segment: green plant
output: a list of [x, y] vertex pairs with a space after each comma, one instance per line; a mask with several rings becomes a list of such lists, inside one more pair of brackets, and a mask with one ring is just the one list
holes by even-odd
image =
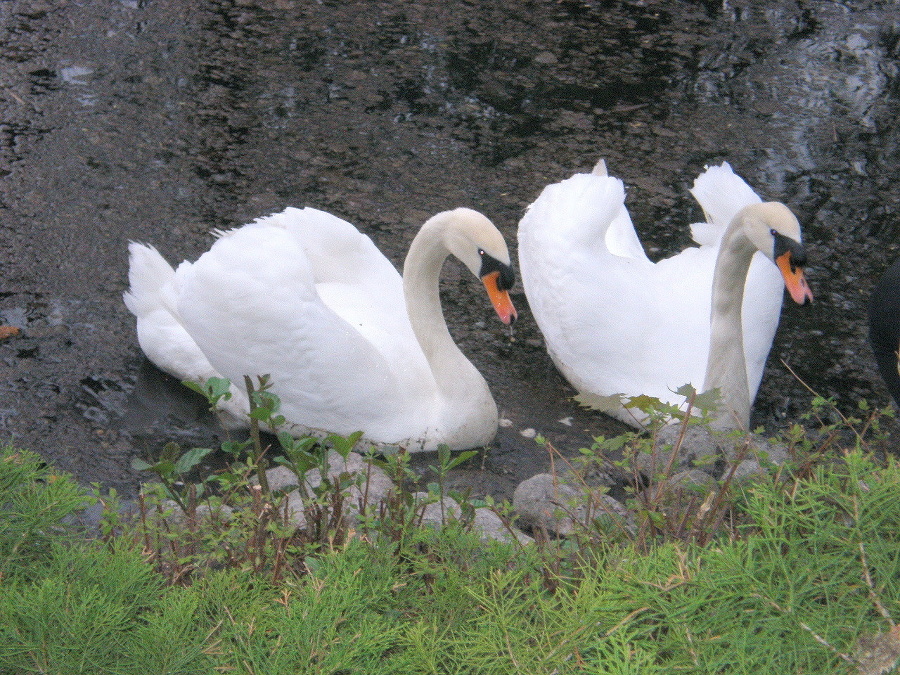
[[[176, 672], [189, 673], [208, 665], [202, 653], [205, 634], [194, 627], [193, 601], [175, 598], [168, 602], [161, 580], [145, 562], [140, 552], [119, 542], [112, 550], [88, 543], [72, 546], [54, 545], [48, 550], [49, 564], [39, 578], [27, 580], [20, 575], [4, 582], [4, 591], [0, 596], [0, 673], [51, 673]], [[166, 670], [151, 670], [155, 661], [167, 663]]]
[[440, 506], [442, 524], [447, 522], [444, 497], [448, 496], [457, 497], [456, 501], [461, 504], [468, 504], [467, 497], [459, 495], [448, 495], [446, 488], [446, 480], [450, 471], [478, 454], [476, 450], [463, 451], [452, 457], [450, 449], [446, 444], [440, 444], [437, 450], [437, 457], [438, 461], [436, 465], [429, 465], [429, 469], [435, 474], [436, 480], [428, 485], [428, 492]]
[[[671, 449], [657, 445], [658, 429], [595, 441], [573, 473], [592, 465], [632, 475], [630, 506], [638, 517], [634, 531], [607, 518], [597, 489], [574, 537], [540, 540], [533, 546], [484, 544], [463, 519], [446, 518], [442, 530], [420, 527], [424, 505], [410, 493], [416, 478], [401, 448], [366, 460], [388, 471], [397, 486], [383, 503], [367, 503], [366, 476], [352, 477], [329, 466], [328, 452], [345, 459], [361, 437], [295, 438], [279, 429], [278, 401], [262, 379], [251, 397], [259, 427], [247, 442], [229, 442], [230, 466], [200, 488], [182, 483], [188, 472], [173, 473], [180, 458], [172, 457], [170, 485], [181, 491], [186, 513], [176, 502], [164, 508], [165, 487], [145, 507], [138, 541], [170, 583], [189, 582], [174, 617], [208, 617], [184, 638], [191, 647], [184, 654], [210, 659], [218, 668], [254, 672], [311, 672], [536, 673], [780, 673], [861, 671], [888, 662], [900, 631], [891, 618], [900, 604], [897, 488], [900, 466], [880, 463], [867, 453], [871, 438], [879, 439], [881, 413], [861, 405], [859, 416], [837, 416], [826, 401], [817, 401], [809, 418], [819, 428], [788, 431], [789, 462], [770, 466], [771, 474], [736, 486], [733, 471], [743, 456], [739, 450], [712, 491], [673, 503], [658, 483], [674, 474], [674, 454], [691, 425], [703, 424], [705, 400], [692, 396], [679, 415]], [[449, 472], [472, 454], [453, 455], [445, 448], [438, 452], [428, 499], [444, 501]], [[267, 461], [285, 466], [298, 480], [274, 492], [257, 479]], [[296, 487], [302, 495], [303, 524], [288, 518], [286, 492]], [[129, 527], [112, 518], [106, 531], [113, 556]], [[356, 530], [345, 524], [349, 488], [358, 489]], [[636, 460], [643, 452], [651, 461], [653, 483], [643, 484]], [[201, 506], [231, 508], [228, 519], [205, 516]], [[162, 631], [160, 613], [149, 604], [147, 623]], [[159, 647], [150, 651], [163, 661], [178, 655]], [[555, 465], [566, 461], [545, 441]], [[170, 517], [179, 510], [189, 517], [179, 526]], [[670, 410], [651, 416], [660, 425]], [[263, 427], [276, 431], [276, 439], [261, 433]]]
[[14, 568], [25, 569], [44, 560], [50, 542], [75, 535], [73, 528], [61, 528], [60, 521], [92, 503], [92, 498], [66, 476], [49, 467], [34, 453], [2, 445], [0, 449], [0, 581]]
[[[443, 675], [695, 673], [885, 673], [893, 667], [900, 652], [900, 630], [892, 619], [900, 609], [900, 463], [851, 448], [797, 473], [751, 482], [731, 506], [737, 520], [730, 536], [705, 545], [675, 537], [650, 547], [585, 537], [574, 548], [569, 541], [547, 540], [528, 547], [483, 542], [460, 521], [438, 530], [408, 525], [397, 538], [378, 536], [351, 539], [332, 547], [298, 545], [285, 553], [281, 564], [299, 573], [273, 575], [276, 536], [266, 538], [267, 564], [258, 566], [260, 552], [244, 536], [264, 521], [251, 506], [234, 515], [244, 523], [232, 532], [226, 524], [197, 521], [193, 541], [233, 550], [226, 564], [207, 564], [200, 574], [156, 575], [152, 548], [122, 519], [99, 541], [75, 540], [63, 520], [83, 493], [71, 480], [33, 462], [31, 455], [9, 450], [0, 464], [0, 484], [32, 495], [19, 506], [29, 522], [42, 521], [30, 556], [17, 555], [5, 564], [0, 597], [0, 673], [189, 673], [202, 672], [331, 673], [433, 673]], [[164, 546], [173, 565], [186, 540], [174, 530]], [[25, 488], [7, 480], [14, 475], [39, 477]]]

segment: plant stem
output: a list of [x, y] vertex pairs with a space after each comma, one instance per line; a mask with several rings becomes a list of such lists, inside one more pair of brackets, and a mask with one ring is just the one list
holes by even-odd
[[254, 461], [260, 486], [264, 494], [268, 495], [270, 492], [266, 474], [267, 462], [264, 457], [265, 451], [262, 447], [259, 426], [259, 422], [252, 414], [254, 410], [258, 407], [253, 397], [254, 389], [250, 375], [244, 375], [244, 379], [250, 406], [250, 432], [255, 454]]

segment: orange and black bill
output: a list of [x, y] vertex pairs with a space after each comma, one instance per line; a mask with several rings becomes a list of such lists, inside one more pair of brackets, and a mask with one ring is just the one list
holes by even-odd
[[783, 277], [785, 285], [793, 300], [798, 304], [803, 305], [813, 300], [813, 295], [807, 283], [803, 270], [806, 263], [806, 255], [802, 244], [788, 237], [776, 233], [775, 242], [775, 261]]
[[515, 280], [514, 272], [510, 266], [497, 260], [483, 251], [479, 251], [482, 257], [480, 276], [485, 286], [488, 295], [501, 321], [505, 324], [509, 324], [517, 319], [517, 313], [509, 295], [509, 291], [513, 285]]

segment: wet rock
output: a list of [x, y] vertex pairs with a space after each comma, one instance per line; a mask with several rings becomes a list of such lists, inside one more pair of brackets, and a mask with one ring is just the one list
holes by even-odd
[[193, 517], [189, 517], [174, 500], [165, 500], [160, 504], [161, 514], [170, 527], [184, 527], [192, 529], [213, 522], [227, 522], [232, 518], [233, 510], [229, 505], [212, 506], [204, 503], [196, 505]]
[[523, 526], [561, 536], [571, 535], [579, 524], [584, 525], [589, 520], [600, 518], [611, 518], [626, 526], [630, 526], [630, 515], [623, 505], [611, 497], [598, 491], [589, 489], [582, 484], [574, 485], [551, 474], [542, 473], [520, 483], [515, 491], [513, 499], [513, 508]]
[[[371, 466], [359, 455], [352, 453], [345, 459], [332, 450], [328, 456], [330, 478], [337, 481], [344, 472], [358, 479], [346, 489], [345, 516], [351, 524], [356, 522], [360, 506], [375, 507], [387, 499], [394, 485], [385, 472], [377, 467]], [[297, 476], [287, 467], [280, 466], [267, 470], [266, 476], [272, 491], [289, 489], [282, 506], [289, 522], [300, 528], [307, 526], [306, 507], [303, 494], [299, 488], [290, 489], [298, 484]], [[514, 536], [520, 543], [530, 543], [532, 539], [515, 528], [507, 528], [497, 514], [485, 507], [475, 509], [472, 524], [480, 533], [482, 540], [510, 541]], [[430, 501], [424, 504], [421, 520], [421, 524], [440, 528], [445, 522], [462, 520], [463, 510], [459, 503], [450, 497], [445, 497], [440, 501]], [[321, 475], [318, 469], [313, 469], [304, 476], [304, 484], [312, 490], [322, 484]], [[423, 503], [430, 499], [430, 494], [418, 491], [414, 496], [418, 503]]]
[[[347, 474], [353, 478], [353, 484], [347, 488], [346, 495], [355, 506], [363, 499], [369, 504], [376, 504], [384, 500], [394, 486], [393, 482], [381, 468], [368, 464], [358, 453], [351, 453], [345, 458], [335, 451], [330, 449], [327, 460], [329, 468], [328, 476], [331, 481], [338, 481], [341, 475]], [[278, 466], [267, 470], [266, 475], [270, 490], [275, 491], [293, 487], [299, 488], [299, 478], [286, 466]], [[319, 469], [312, 469], [303, 476], [303, 490], [314, 490], [322, 484], [322, 478]]]
[[670, 477], [666, 482], [667, 486], [672, 490], [686, 490], [698, 492], [705, 492], [713, 489], [716, 485], [715, 479], [707, 473], [697, 469], [688, 470], [680, 472]]
[[[508, 527], [503, 521], [492, 509], [485, 507], [475, 508], [472, 520], [472, 526], [480, 535], [482, 542], [491, 540], [508, 542], [514, 539], [523, 544], [533, 543], [533, 539], [515, 527]], [[427, 503], [424, 508], [422, 516], [422, 524], [434, 527], [440, 527], [451, 520], [460, 520], [463, 516], [463, 509], [452, 497], [445, 497], [440, 501]], [[427, 500], [431, 497], [426, 492], [417, 492], [414, 496], [419, 501]]]
[[473, 519], [473, 525], [481, 534], [482, 541], [493, 540], [507, 542], [512, 541], [514, 537], [521, 544], [528, 544], [534, 542], [533, 538], [529, 536], [517, 528], [511, 526], [507, 526], [497, 513], [486, 507], [476, 508]]
[[674, 474], [660, 484], [655, 484], [648, 488], [646, 492], [653, 496], [659, 494], [664, 505], [675, 505], [687, 503], [698, 496], [704, 496], [716, 488], [717, 482], [711, 475], [698, 469], [690, 469]]
[[770, 465], [779, 466], [785, 463], [789, 458], [788, 448], [785, 445], [757, 435], [753, 437], [753, 444], [751, 450], [753, 455], [762, 466]]
[[[344, 489], [345, 501], [344, 505], [345, 516], [351, 522], [356, 522], [360, 507], [376, 506], [385, 500], [394, 486], [393, 482], [382, 469], [368, 463], [358, 454], [352, 452], [345, 458], [335, 451], [330, 449], [328, 456], [328, 476], [331, 481], [338, 481], [342, 475], [349, 475], [353, 482]], [[321, 486], [322, 478], [320, 469], [312, 469], [304, 475], [302, 489], [295, 473], [286, 466], [277, 466], [266, 471], [266, 477], [270, 490], [275, 491], [289, 490], [282, 508], [285, 508], [288, 521], [301, 528], [306, 525], [304, 495]], [[255, 479], [252, 484], [259, 484]]]
[[[73, 526], [82, 530], [90, 537], [100, 536], [103, 532], [102, 522], [107, 513], [108, 504], [99, 500], [93, 503], [63, 519], [63, 524]], [[140, 508], [136, 501], [124, 500], [118, 503], [114, 520], [127, 521], [132, 521], [139, 518]]]
[[[462, 509], [458, 503], [453, 499], [449, 497], [443, 497], [440, 501], [427, 503], [424, 507], [421, 520], [422, 524], [436, 527], [440, 527], [450, 520], [459, 520], [462, 516]], [[416, 499], [427, 499], [427, 493], [416, 493]]]
[[287, 522], [292, 524], [299, 529], [305, 528], [307, 524], [304, 501], [298, 490], [294, 490], [286, 495], [286, 502], [282, 505]]
[[[652, 453], [639, 453], [635, 459], [639, 471], [644, 475], [651, 478], [665, 471], [671, 460], [673, 472], [680, 472], [695, 468], [706, 470], [722, 454], [721, 435], [705, 427], [689, 426], [685, 432], [684, 437], [680, 437], [682, 426], [673, 424], [662, 427], [657, 434]], [[677, 456], [672, 460], [673, 451]]]
[[755, 459], [747, 459], [742, 461], [736, 466], [733, 474], [732, 481], [736, 484], [744, 483], [757, 478], [764, 478], [769, 472]]
[[618, 485], [620, 483], [610, 473], [595, 462], [588, 462], [582, 466], [578, 466], [574, 468], [568, 468], [560, 473], [564, 481], [573, 484], [577, 484], [582, 483], [590, 487], [595, 488], [603, 487], [610, 488]]
[[[295, 473], [285, 466], [277, 466], [266, 471], [266, 477], [270, 490], [275, 491], [282, 491], [289, 487], [294, 486], [295, 489], [298, 485], [298, 478]], [[253, 478], [250, 483], [257, 485], [259, 480]]]
[[[680, 442], [681, 425], [669, 425], [661, 429], [657, 435], [653, 453], [640, 453], [635, 460], [641, 473], [650, 478], [666, 471], [674, 451], [676, 455], [671, 470], [676, 473], [696, 469], [703, 471], [716, 478], [721, 478], [733, 462], [753, 460], [761, 469], [767, 464], [782, 465], [788, 457], [787, 448], [758, 435], [713, 430], [704, 426], [689, 426]], [[742, 471], [750, 471], [748, 464]]]

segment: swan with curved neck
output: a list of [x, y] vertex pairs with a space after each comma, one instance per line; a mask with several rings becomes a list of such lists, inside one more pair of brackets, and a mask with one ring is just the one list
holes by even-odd
[[244, 375], [269, 374], [283, 414], [296, 434], [331, 432], [349, 434], [360, 429], [371, 443], [406, 446], [409, 451], [432, 450], [444, 442], [455, 450], [489, 444], [497, 429], [497, 409], [484, 378], [453, 342], [440, 307], [439, 276], [444, 260], [452, 253], [483, 281], [496, 312], [505, 324], [517, 318], [508, 292], [514, 280], [506, 244], [496, 227], [479, 212], [462, 208], [437, 214], [423, 225], [410, 246], [402, 278], [371, 241], [348, 223], [329, 214], [308, 208], [287, 210], [225, 233], [194, 263], [183, 262], [175, 272], [151, 246], [130, 244], [130, 289], [123, 298], [136, 317], [139, 342], [147, 357], [163, 370], [183, 380], [203, 381], [214, 375], [230, 378], [235, 399], [225, 404], [232, 418], [247, 415], [246, 393], [240, 388]]
[[806, 258], [801, 242], [801, 231], [796, 216], [784, 205], [776, 201], [745, 206], [738, 212], [724, 232], [715, 265], [712, 287], [710, 331], [711, 339], [703, 390], [719, 389], [721, 398], [715, 426], [748, 428], [752, 402], [747, 377], [741, 312], [746, 279], [754, 255], [758, 250], [778, 266], [792, 300], [802, 305], [813, 300], [803, 272]]
[[519, 260], [524, 290], [549, 352], [561, 372], [578, 391], [580, 400], [639, 428], [645, 418], [638, 410], [622, 408], [621, 398], [645, 394], [677, 405], [685, 400], [674, 391], [689, 382], [699, 391], [720, 389], [716, 426], [745, 428], [778, 321], [784, 286], [799, 304], [813, 299], [801, 270], [805, 261], [799, 224], [784, 204], [763, 202], [726, 164], [709, 168], [696, 181], [692, 190], [708, 220], [691, 227], [697, 246], [654, 263], [646, 256], [625, 207], [622, 181], [608, 176], [602, 160], [591, 174], [579, 174], [546, 188], [529, 208], [519, 225]]

